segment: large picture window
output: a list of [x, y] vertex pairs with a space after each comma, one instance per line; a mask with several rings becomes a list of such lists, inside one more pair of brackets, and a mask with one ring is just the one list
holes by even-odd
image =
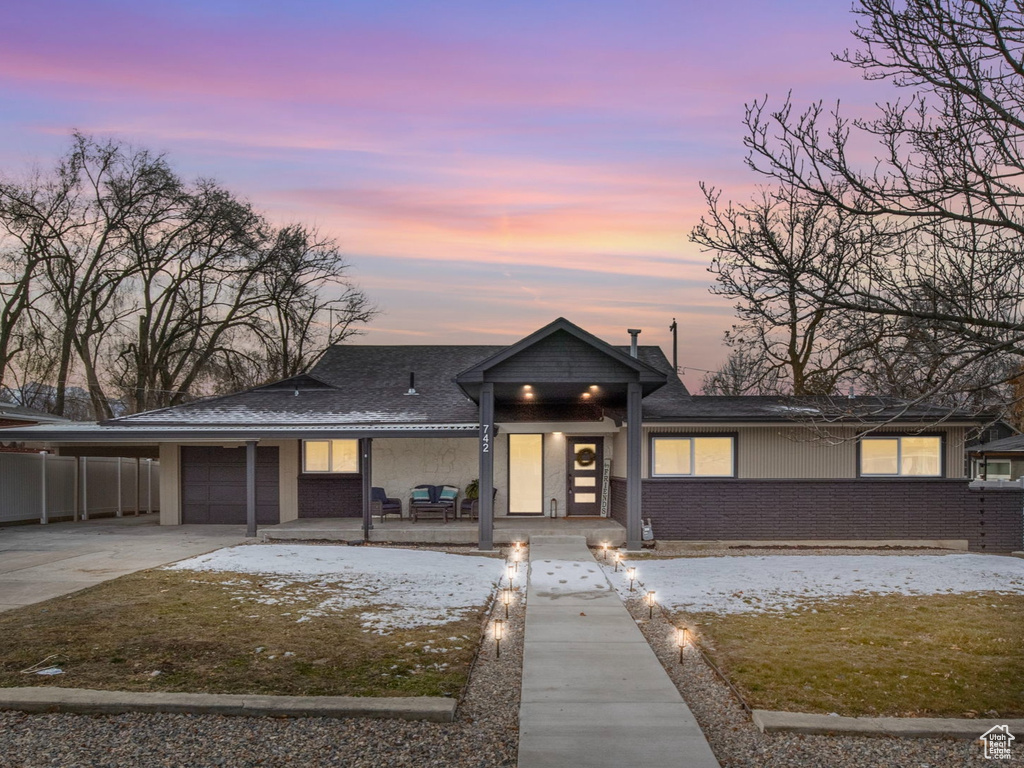
[[735, 476], [734, 455], [734, 438], [730, 436], [699, 437], [663, 436], [651, 436], [651, 477], [731, 477]]
[[359, 469], [359, 441], [355, 439], [343, 439], [341, 440], [309, 440], [303, 441], [303, 472], [308, 473], [357, 473]]
[[893, 436], [891, 437], [866, 437], [861, 440], [860, 461], [860, 475], [865, 476], [907, 476], [938, 477], [942, 476], [942, 438], [937, 436]]

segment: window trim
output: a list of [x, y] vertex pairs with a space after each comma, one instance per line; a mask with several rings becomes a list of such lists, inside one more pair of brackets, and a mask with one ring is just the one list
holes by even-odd
[[[362, 450], [361, 439], [357, 438], [314, 438], [310, 439], [301, 439], [300, 456], [301, 461], [300, 470], [301, 475], [318, 477], [329, 476], [341, 477], [345, 476], [352, 477], [361, 475], [360, 466], [360, 458]], [[351, 440], [357, 444], [357, 456], [356, 469], [351, 471], [313, 470], [308, 470], [306, 460], [306, 448], [308, 442], [328, 442], [328, 467], [333, 464], [333, 440]]]
[[[738, 432], [697, 433], [681, 432], [672, 432], [668, 433], [650, 433], [648, 437], [648, 479], [655, 480], [667, 479], [671, 480], [682, 479], [686, 480], [717, 479], [736, 479], [738, 475]], [[732, 474], [711, 475], [695, 473], [696, 465], [696, 453], [692, 440], [701, 438], [726, 438], [732, 440]], [[691, 441], [690, 461], [691, 469], [690, 474], [655, 474], [655, 440], [664, 438], [673, 439], [685, 439]]]
[[[933, 479], [946, 477], [946, 433], [940, 432], [931, 432], [929, 433], [877, 433], [859, 438], [857, 442], [857, 478], [869, 478]], [[939, 473], [932, 475], [911, 475], [902, 473], [902, 441], [906, 438], [939, 438]], [[893, 474], [863, 473], [863, 457], [862, 448], [864, 441], [876, 439], [897, 439], [897, 473]]]

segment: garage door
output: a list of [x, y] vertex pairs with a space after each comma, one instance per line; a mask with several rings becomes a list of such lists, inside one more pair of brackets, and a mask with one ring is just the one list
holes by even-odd
[[[182, 523], [246, 524], [246, 448], [199, 447], [183, 446], [180, 453], [182, 494]], [[277, 447], [257, 447], [256, 466], [256, 504], [257, 522], [261, 524], [275, 524], [280, 523], [278, 451]]]

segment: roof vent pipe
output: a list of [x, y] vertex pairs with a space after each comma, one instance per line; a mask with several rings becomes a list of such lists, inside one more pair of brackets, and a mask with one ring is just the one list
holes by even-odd
[[631, 337], [630, 354], [632, 358], [637, 358], [638, 354], [638, 341], [637, 336], [641, 333], [641, 329], [628, 329], [628, 332]]
[[855, 399], [856, 397], [855, 391], [853, 386], [850, 386], [848, 392], [848, 399]]
[[415, 388], [415, 373], [410, 371], [409, 378], [409, 390], [404, 394], [409, 395], [417, 395], [418, 393]]

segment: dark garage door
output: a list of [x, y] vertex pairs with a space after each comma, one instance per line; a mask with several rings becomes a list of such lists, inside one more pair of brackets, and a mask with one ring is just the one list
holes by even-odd
[[[180, 451], [182, 494], [182, 523], [246, 524], [246, 448], [199, 447], [183, 446]], [[261, 524], [276, 524], [280, 522], [279, 498], [278, 451], [277, 447], [257, 447], [256, 468], [256, 504], [257, 522]]]

